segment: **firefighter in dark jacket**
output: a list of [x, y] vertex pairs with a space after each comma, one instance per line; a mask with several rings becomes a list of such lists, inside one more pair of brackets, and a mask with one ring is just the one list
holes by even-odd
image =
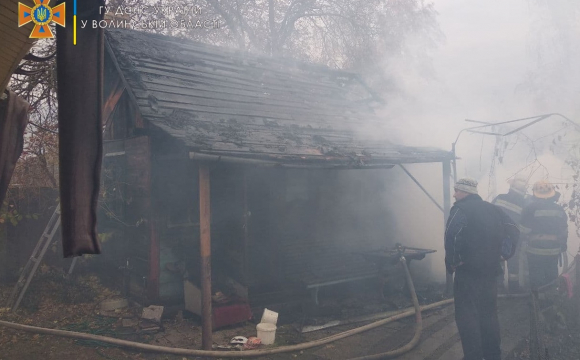
[[567, 215], [562, 207], [556, 203], [560, 194], [556, 192], [553, 185], [545, 181], [539, 181], [533, 185], [533, 195], [531, 203], [525, 207], [522, 214], [521, 227], [522, 234], [526, 235], [528, 242], [527, 252], [530, 284], [533, 289], [547, 284], [558, 278], [558, 259], [567, 249], [568, 228]]
[[[511, 219], [516, 225], [519, 225], [521, 221], [522, 210], [527, 202], [526, 198], [527, 186], [527, 180], [522, 177], [515, 177], [510, 182], [510, 188], [507, 194], [499, 194], [491, 203], [501, 208]], [[519, 278], [520, 254], [521, 242], [517, 248], [513, 257], [509, 259], [507, 269], [509, 275], [508, 278], [508, 287], [510, 292], [516, 291], [520, 289]]]
[[518, 226], [499, 208], [485, 201], [477, 194], [477, 181], [467, 178], [458, 180], [455, 186], [455, 204], [451, 209], [445, 232], [445, 262], [448, 273], [455, 273], [454, 288], [455, 317], [464, 353], [464, 360], [501, 360], [499, 320], [497, 313], [497, 276], [501, 274], [500, 259], [513, 256], [519, 236]]

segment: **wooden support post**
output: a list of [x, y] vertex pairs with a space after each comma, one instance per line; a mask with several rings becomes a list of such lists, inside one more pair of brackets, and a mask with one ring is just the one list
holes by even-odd
[[199, 193], [200, 215], [200, 251], [202, 305], [202, 350], [212, 350], [212, 304], [211, 273], [211, 240], [210, 231], [211, 227], [210, 210], [210, 173], [208, 164], [201, 163], [199, 166]]
[[150, 217], [149, 228], [150, 243], [149, 264], [149, 277], [147, 283], [147, 290], [148, 296], [151, 301], [158, 301], [160, 297], [159, 287], [160, 277], [160, 246], [159, 239], [157, 234], [156, 219], [154, 210], [151, 206], [152, 202], [151, 199], [147, 199], [146, 204], [150, 209], [152, 216]]
[[248, 228], [249, 220], [248, 197], [247, 170], [246, 168], [242, 168], [242, 191], [243, 213], [242, 220], [243, 218], [243, 227], [242, 231], [243, 245], [243, 272], [242, 277], [244, 286], [248, 286], [249, 282], [248, 265], [248, 257], [249, 235]]
[[[443, 201], [444, 223], [444, 230], [446, 227], [450, 211], [451, 204], [450, 183], [451, 171], [450, 166], [450, 162], [446, 160], [442, 162], [443, 172], [442, 181], [443, 179]], [[446, 272], [446, 294], [451, 296], [453, 288], [453, 275]]]

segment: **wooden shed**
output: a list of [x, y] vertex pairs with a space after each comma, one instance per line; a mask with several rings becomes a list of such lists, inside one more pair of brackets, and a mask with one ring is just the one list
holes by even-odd
[[[108, 193], [109, 220], [99, 219], [101, 225], [116, 235], [110, 242], [120, 263], [131, 270], [131, 292], [146, 294], [151, 301], [183, 301], [183, 273], [199, 286], [212, 274], [215, 286], [231, 280], [253, 294], [265, 293], [263, 289], [292, 284], [333, 284], [342, 279], [365, 278], [369, 273], [368, 265], [345, 250], [375, 246], [385, 240], [361, 230], [355, 235], [346, 233], [354, 221], [348, 209], [371, 204], [378, 210], [387, 208], [386, 204], [376, 204], [375, 189], [386, 186], [380, 177], [392, 167], [410, 163], [443, 163], [444, 207], [449, 207], [449, 152], [430, 148], [418, 148], [394, 145], [377, 134], [389, 132], [372, 109], [379, 101], [356, 74], [289, 60], [256, 55], [161, 35], [119, 29], [106, 32], [104, 116], [105, 129], [105, 189]], [[387, 232], [389, 224], [384, 214], [375, 211], [364, 219]], [[344, 177], [350, 185], [344, 188]]]

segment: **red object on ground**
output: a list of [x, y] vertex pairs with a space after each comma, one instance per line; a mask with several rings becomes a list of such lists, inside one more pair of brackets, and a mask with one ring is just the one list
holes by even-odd
[[258, 348], [261, 344], [261, 339], [260, 339], [256, 337], [249, 337], [243, 347], [248, 350], [250, 349], [254, 349]]
[[250, 307], [248, 303], [233, 303], [235, 304], [221, 305], [213, 305], [213, 327], [218, 328], [246, 321], [252, 319], [252, 313]]
[[563, 280], [563, 285], [565, 286], [566, 294], [568, 298], [572, 298], [574, 289], [573, 288], [573, 284], [570, 278], [570, 274], [566, 273], [565, 273], [561, 275], [561, 277]]

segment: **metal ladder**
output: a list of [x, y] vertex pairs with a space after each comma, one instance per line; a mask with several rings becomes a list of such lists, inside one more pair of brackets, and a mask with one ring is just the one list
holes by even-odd
[[[11, 306], [12, 311], [16, 311], [37, 269], [53, 239], [60, 225], [61, 218], [60, 215], [60, 203], [55, 209], [44, 231], [34, 249], [31, 256], [21, 272], [19, 279], [14, 288], [8, 301], [8, 306]], [[72, 270], [73, 263], [70, 272]]]

